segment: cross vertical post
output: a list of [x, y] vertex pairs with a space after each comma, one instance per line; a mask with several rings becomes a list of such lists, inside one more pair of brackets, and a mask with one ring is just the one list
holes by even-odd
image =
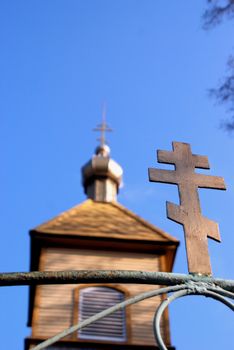
[[208, 237], [220, 242], [219, 228], [217, 223], [203, 216], [202, 217], [197, 188], [207, 188], [225, 190], [226, 188], [222, 177], [203, 175], [194, 172], [195, 168], [210, 169], [207, 156], [194, 155], [191, 151], [190, 144], [178, 142], [173, 142], [173, 151], [163, 151], [159, 150], [157, 153], [158, 163], [175, 164], [175, 170], [171, 170], [149, 169], [149, 181], [156, 182], [167, 183], [177, 185], [179, 190], [180, 206], [173, 203], [167, 202], [167, 217], [176, 222], [183, 225], [185, 237], [187, 256], [189, 273], [210, 275], [212, 274], [208, 248], [207, 236]]
[[92, 130], [100, 132], [100, 138], [96, 139], [99, 141], [100, 141], [100, 146], [104, 146], [106, 143], [106, 132], [109, 132], [114, 131], [107, 125], [106, 120], [106, 106], [107, 105], [103, 104], [102, 119], [102, 123], [98, 125], [97, 126], [97, 127]]

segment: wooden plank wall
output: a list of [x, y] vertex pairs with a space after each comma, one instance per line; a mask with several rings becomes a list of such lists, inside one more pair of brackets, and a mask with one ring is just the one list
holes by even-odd
[[[112, 269], [133, 270], [156, 271], [160, 271], [160, 260], [159, 256], [149, 254], [145, 254], [92, 250], [61, 248], [57, 248], [50, 247], [44, 249], [41, 256], [40, 265], [40, 270], [48, 270], [52, 271], [61, 270]], [[35, 305], [33, 314], [32, 333], [32, 337], [50, 337], [66, 328], [70, 327], [74, 322], [74, 291], [79, 285], [46, 285], [44, 286], [38, 286], [36, 292]], [[128, 341], [129, 344], [155, 345], [152, 327], [152, 321], [157, 305], [162, 301], [161, 297], [155, 297], [130, 306], [129, 316], [130, 320], [130, 335]], [[129, 284], [125, 285], [120, 286], [126, 289], [130, 297], [146, 291], [153, 290], [153, 286]], [[162, 323], [163, 332], [167, 334], [168, 324], [168, 320], [165, 318]], [[76, 334], [69, 338], [74, 339]]]

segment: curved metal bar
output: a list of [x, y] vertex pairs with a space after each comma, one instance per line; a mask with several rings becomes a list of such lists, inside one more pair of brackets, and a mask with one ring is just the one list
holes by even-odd
[[172, 295], [163, 301], [157, 310], [155, 314], [154, 321], [154, 330], [155, 338], [159, 347], [160, 350], [167, 350], [167, 348], [162, 338], [160, 330], [160, 322], [162, 315], [164, 311], [171, 302], [175, 300], [184, 296], [193, 295], [200, 295], [208, 297], [210, 297], [221, 302], [231, 309], [233, 312], [234, 310], [234, 304], [223, 297], [222, 295], [218, 294], [219, 293], [219, 289], [217, 287], [216, 292], [207, 289], [206, 291], [205, 287], [202, 291], [202, 287], [198, 285], [198, 286], [190, 290], [188, 286], [187, 287], [187, 288], [183, 290], [176, 292]]
[[234, 299], [234, 293], [227, 291], [224, 289], [217, 286], [218, 287], [214, 287], [210, 286], [206, 288], [209, 290], [215, 292], [225, 297], [227, 297], [231, 299]]
[[68, 328], [43, 342], [31, 349], [33, 350], [42, 350], [55, 343], [63, 338], [68, 335], [102, 318], [118, 310], [125, 308], [126, 306], [134, 304], [145, 299], [168, 293], [173, 292], [180, 290], [183, 290], [188, 287], [184, 284], [185, 285], [179, 285], [162, 288], [142, 293], [134, 297], [128, 299], [123, 302], [117, 304], [101, 312], [100, 312], [84, 321], [80, 323]]
[[219, 286], [214, 284], [215, 283], [208, 283], [201, 280], [200, 282], [188, 281], [186, 284], [189, 290], [197, 292], [195, 293], [197, 294], [201, 294], [201, 292], [209, 290], [229, 298], [234, 299], [234, 293], [231, 292], [224, 289]]

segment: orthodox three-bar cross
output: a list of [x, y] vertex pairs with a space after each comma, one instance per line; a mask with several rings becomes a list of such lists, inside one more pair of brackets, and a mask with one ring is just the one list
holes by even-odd
[[195, 155], [191, 153], [191, 149], [189, 144], [177, 142], [173, 142], [173, 151], [157, 151], [158, 163], [175, 164], [175, 170], [169, 170], [149, 169], [149, 181], [173, 184], [177, 185], [179, 189], [180, 205], [167, 202], [167, 217], [172, 220], [183, 225], [184, 229], [187, 253], [188, 267], [190, 273], [196, 273], [211, 275], [211, 268], [208, 247], [207, 237], [220, 241], [220, 237], [218, 224], [203, 216], [202, 217], [197, 188], [207, 188], [225, 190], [224, 178], [214, 176], [209, 176], [194, 172], [195, 168], [210, 169], [207, 156]]
[[92, 130], [100, 132], [100, 138], [96, 139], [99, 141], [100, 141], [100, 145], [102, 146], [106, 144], [106, 132], [109, 132], [114, 131], [107, 125], [106, 120], [106, 106], [107, 105], [103, 104], [102, 119], [102, 123], [98, 125], [97, 126], [97, 127]]

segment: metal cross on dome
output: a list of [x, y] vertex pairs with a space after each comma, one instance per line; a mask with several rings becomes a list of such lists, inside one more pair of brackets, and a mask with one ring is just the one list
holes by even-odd
[[193, 155], [190, 146], [188, 143], [173, 142], [173, 151], [157, 151], [157, 158], [159, 163], [174, 164], [176, 170], [171, 170], [149, 169], [149, 180], [153, 182], [157, 182], [173, 184], [177, 185], [179, 189], [180, 205], [167, 202], [167, 217], [176, 222], [183, 225], [184, 229], [187, 253], [188, 267], [190, 273], [211, 275], [211, 268], [208, 247], [207, 237], [220, 241], [219, 227], [217, 223], [203, 216], [202, 217], [197, 188], [207, 188], [224, 190], [226, 189], [224, 181], [222, 177], [204, 175], [199, 173], [194, 172], [195, 168], [210, 169], [207, 156]]
[[100, 141], [100, 145], [103, 146], [106, 144], [106, 132], [112, 132], [113, 130], [107, 125], [106, 120], [106, 106], [107, 105], [103, 104], [102, 117], [102, 123], [98, 125], [97, 126], [97, 127], [92, 130], [100, 132], [100, 138], [96, 139], [99, 141]]

